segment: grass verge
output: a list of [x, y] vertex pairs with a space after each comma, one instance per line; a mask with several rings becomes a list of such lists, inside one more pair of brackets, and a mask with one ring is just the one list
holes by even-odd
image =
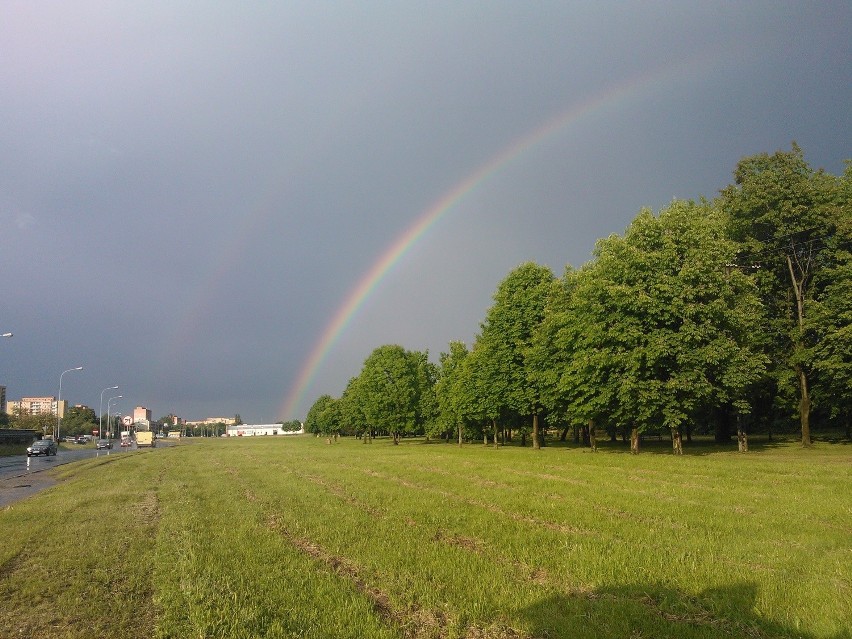
[[709, 445], [681, 458], [651, 450], [636, 457], [606, 446], [596, 454], [569, 447], [496, 449], [406, 441], [398, 447], [380, 440], [368, 446], [348, 439], [328, 446], [319, 438], [212, 440], [71, 464], [56, 473], [61, 484], [0, 512], [0, 636], [79, 637], [492, 637], [763, 637], [846, 638], [852, 617], [852, 452], [846, 446], [819, 443], [811, 450], [776, 441], [742, 455]]

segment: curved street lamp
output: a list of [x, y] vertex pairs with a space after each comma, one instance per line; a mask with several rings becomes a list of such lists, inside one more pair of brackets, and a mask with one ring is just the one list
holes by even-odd
[[[99, 434], [100, 438], [103, 438], [102, 417], [103, 393], [107, 390], [118, 389], [119, 387], [117, 384], [116, 386], [108, 387], [102, 390], [100, 394], [99, 420]], [[105, 438], [109, 440], [109, 437]]]
[[114, 396], [108, 399], [108, 428], [111, 433], [112, 429], [112, 425], [110, 421], [110, 406], [111, 402], [115, 399], [122, 398], [123, 396], [121, 395], [117, 395], [119, 396]]
[[57, 424], [56, 431], [54, 435], [54, 438], [58, 446], [59, 441], [61, 413], [61, 399], [62, 381], [62, 377], [65, 373], [78, 370], [82, 370], [84, 368], [81, 366], [73, 368], [64, 371], [60, 374], [59, 381], [59, 394], [57, 404]]

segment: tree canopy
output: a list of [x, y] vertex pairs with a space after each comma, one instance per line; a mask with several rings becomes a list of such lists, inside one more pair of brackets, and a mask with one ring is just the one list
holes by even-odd
[[836, 293], [835, 278], [844, 276], [844, 256], [837, 250], [849, 241], [850, 194], [848, 166], [844, 179], [838, 179], [821, 170], [814, 171], [805, 161], [802, 150], [794, 143], [790, 152], [779, 151], [771, 155], [764, 153], [742, 159], [734, 172], [735, 182], [720, 193], [719, 204], [727, 215], [731, 238], [740, 243], [739, 266], [753, 269], [767, 312], [765, 339], [767, 353], [773, 362], [772, 373], [780, 394], [795, 395], [801, 428], [802, 442], [807, 447], [811, 444], [810, 423], [812, 374], [825, 363], [818, 358], [824, 353], [824, 326], [817, 325], [819, 319], [830, 320], [826, 315], [811, 316], [815, 304], [824, 296]]
[[849, 437], [852, 410], [852, 163], [839, 178], [811, 168], [795, 143], [791, 150], [745, 157], [736, 165], [733, 182], [712, 201], [675, 200], [658, 212], [642, 208], [624, 232], [597, 241], [592, 260], [578, 269], [566, 265], [562, 278], [555, 277], [549, 267], [530, 262], [519, 265], [501, 281], [471, 346], [455, 340], [433, 365], [425, 352], [409, 351], [398, 345], [378, 346], [366, 360], [358, 376], [351, 379], [339, 401], [324, 395], [310, 411], [305, 426], [320, 432], [331, 416], [339, 429], [356, 433], [389, 432], [397, 443], [401, 435], [421, 434], [459, 440], [492, 437], [496, 447], [500, 428], [505, 440], [520, 431], [522, 443], [530, 431], [536, 448], [543, 440], [539, 431], [556, 425], [587, 429], [593, 447], [596, 423], [613, 433], [631, 431], [635, 450], [642, 432], [670, 431], [675, 450], [680, 451], [682, 431], [689, 437], [695, 427], [715, 429], [717, 441], [729, 440], [731, 422], [773, 428], [797, 417], [803, 444], [809, 446], [811, 409], [823, 425], [843, 423]]
[[390, 433], [397, 444], [402, 435], [415, 433], [422, 429], [424, 416], [422, 400], [426, 390], [422, 385], [427, 382], [422, 369], [426, 358], [425, 354], [406, 350], [397, 344], [377, 347], [364, 363], [357, 385], [364, 417], [371, 426]]
[[481, 332], [475, 341], [469, 363], [480, 416], [494, 424], [495, 432], [498, 420], [514, 416], [531, 419], [534, 448], [540, 445], [538, 417], [542, 410], [541, 392], [535, 379], [528, 374], [533, 338], [544, 317], [545, 309], [555, 276], [548, 267], [528, 262], [515, 268], [500, 284], [494, 296], [494, 302], [481, 326]]
[[754, 286], [746, 275], [726, 268], [737, 248], [725, 235], [721, 217], [705, 204], [674, 202], [657, 216], [646, 210], [637, 216], [623, 237], [614, 236], [598, 242], [595, 261], [575, 275], [567, 308], [553, 319], [560, 326], [554, 337], [554, 349], [568, 354], [557, 386], [573, 421], [606, 420], [641, 431], [668, 427], [675, 435], [698, 411], [729, 403], [742, 413], [750, 410], [743, 398], [746, 389], [762, 375], [766, 359], [751, 346], [750, 337], [762, 320], [761, 306]]

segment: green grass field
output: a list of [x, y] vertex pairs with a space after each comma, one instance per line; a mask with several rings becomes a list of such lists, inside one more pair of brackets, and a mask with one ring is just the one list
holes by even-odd
[[59, 485], [0, 512], [0, 637], [334, 637], [601, 638], [849, 637], [852, 624], [852, 446], [820, 443], [808, 451], [793, 443], [755, 444], [747, 455], [709, 445], [692, 447], [683, 458], [668, 454], [668, 445], [648, 445], [638, 457], [609, 442], [596, 453], [572, 447], [494, 449], [406, 440], [396, 448], [388, 440], [325, 442], [324, 438], [266, 438], [196, 441], [168, 448], [103, 457], [58, 468]]

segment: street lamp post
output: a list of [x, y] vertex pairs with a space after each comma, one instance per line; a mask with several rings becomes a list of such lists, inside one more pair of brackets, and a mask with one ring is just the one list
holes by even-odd
[[64, 371], [60, 374], [59, 383], [59, 394], [57, 404], [57, 424], [56, 431], [54, 435], [54, 438], [58, 446], [59, 440], [60, 431], [61, 409], [61, 399], [62, 381], [62, 377], [65, 373], [78, 370], [82, 370], [84, 368], [81, 366], [73, 368]]
[[111, 433], [112, 427], [112, 425], [110, 419], [110, 406], [111, 402], [115, 399], [121, 398], [124, 396], [120, 395], [119, 395], [109, 398], [107, 403], [108, 405], [108, 428]]
[[[102, 390], [100, 396], [99, 419], [99, 437], [103, 439], [102, 415], [103, 393], [107, 390], [117, 389], [120, 387], [116, 385], [116, 386], [109, 387]], [[109, 437], [105, 438], [109, 440]]]

